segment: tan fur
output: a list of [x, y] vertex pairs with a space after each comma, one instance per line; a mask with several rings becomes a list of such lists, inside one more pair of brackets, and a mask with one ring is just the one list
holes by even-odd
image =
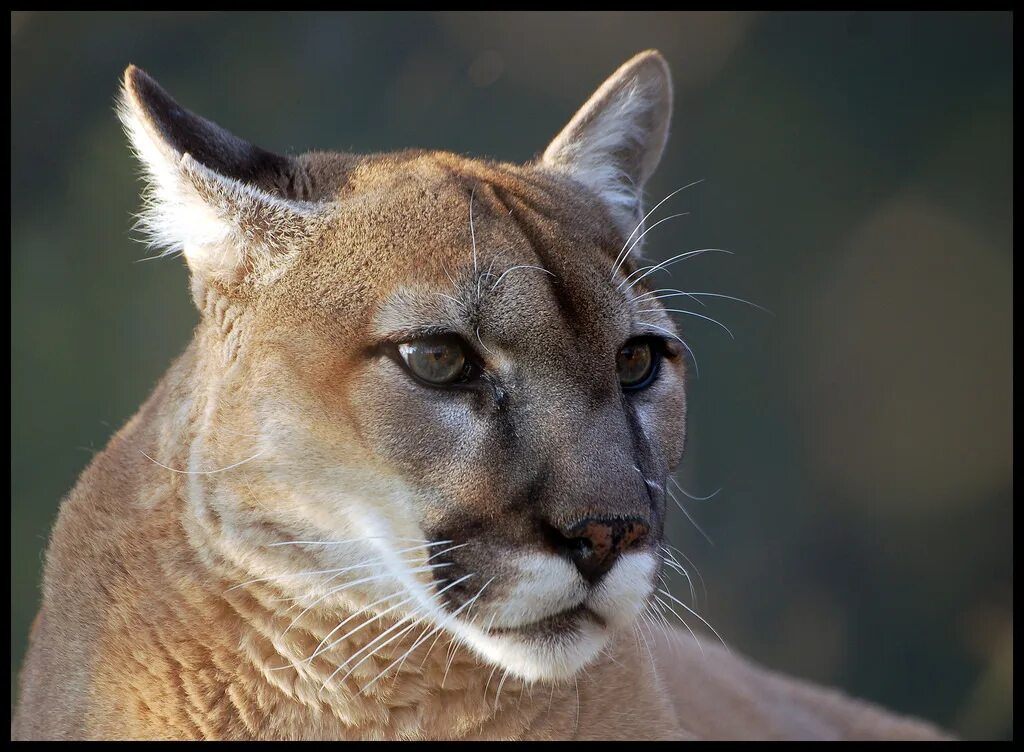
[[[651, 51], [626, 64], [535, 165], [497, 164], [428, 151], [364, 157], [323, 152], [289, 159], [268, 154], [181, 110], [138, 69], [128, 68], [122, 105], [132, 142], [149, 170], [159, 241], [184, 251], [201, 320], [191, 343], [138, 412], [95, 457], [61, 507], [47, 555], [42, 607], [32, 632], [11, 736], [21, 739], [517, 739], [939, 738], [940, 731], [828, 691], [775, 675], [681, 632], [631, 628], [636, 587], [621, 585], [605, 618], [626, 612], [629, 624], [572, 622], [563, 643], [536, 636], [501, 666], [426, 620], [405, 631], [408, 606], [370, 609], [378, 618], [308, 661], [326, 635], [388, 593], [372, 581], [332, 594], [316, 571], [347, 565], [362, 576], [412, 571], [399, 597], [416, 584], [434, 593], [461, 571], [473, 587], [450, 590], [444, 608], [466, 606], [465, 623], [527, 621], [519, 609], [541, 585], [515, 564], [519, 555], [552, 573], [565, 566], [536, 531], [599, 515], [645, 519], [650, 539], [607, 574], [645, 583], [664, 521], [663, 482], [681, 458], [685, 425], [684, 358], [670, 339], [662, 377], [624, 413], [614, 366], [616, 349], [639, 330], [634, 295], [616, 288], [636, 266], [629, 258], [609, 284], [609, 273], [639, 213], [639, 199], [599, 181], [625, 175], [639, 188], [655, 166], [667, 132], [668, 67]], [[433, 321], [462, 334], [496, 373], [494, 388], [456, 395], [425, 390], [380, 352], [380, 343]], [[374, 561], [424, 538], [465, 544], [444, 559], [448, 575], [412, 570], [428, 562], [426, 550], [409, 550], [398, 570]], [[573, 156], [635, 127], [616, 173], [576, 169]], [[529, 645], [553, 650], [549, 676], [519, 678], [547, 667], [531, 663]], [[572, 649], [587, 633], [600, 650], [576, 671]], [[591, 133], [610, 99], [620, 110]], [[381, 647], [360, 664], [351, 660], [366, 646]], [[669, 317], [657, 312], [647, 318], [674, 332]], [[379, 548], [367, 531], [388, 531]]]

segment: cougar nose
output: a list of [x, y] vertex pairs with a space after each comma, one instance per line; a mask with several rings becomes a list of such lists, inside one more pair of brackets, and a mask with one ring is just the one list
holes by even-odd
[[609, 571], [620, 554], [644, 540], [649, 532], [649, 525], [637, 519], [605, 519], [591, 518], [576, 524], [565, 530], [555, 530], [555, 544], [559, 553], [572, 561], [584, 578], [593, 584]]

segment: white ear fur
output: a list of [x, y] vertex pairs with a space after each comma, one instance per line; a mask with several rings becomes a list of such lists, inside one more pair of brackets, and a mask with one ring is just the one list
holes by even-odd
[[132, 75], [145, 75], [131, 67], [126, 74], [125, 85], [118, 107], [118, 112], [133, 151], [143, 168], [147, 181], [143, 207], [136, 226], [141, 230], [150, 246], [161, 251], [161, 256], [182, 251], [192, 271], [226, 282], [237, 281], [247, 273], [264, 280], [283, 267], [283, 261], [308, 240], [320, 211], [319, 205], [280, 198], [252, 185], [221, 174], [198, 162], [191, 154], [178, 151], [164, 135], [132, 84]]
[[642, 187], [654, 171], [661, 157], [667, 138], [672, 106], [671, 76], [666, 62], [659, 52], [653, 50], [639, 54], [621, 66], [590, 98], [545, 150], [541, 160], [543, 165], [568, 175], [587, 187], [599, 197], [624, 236], [631, 234], [641, 220]]

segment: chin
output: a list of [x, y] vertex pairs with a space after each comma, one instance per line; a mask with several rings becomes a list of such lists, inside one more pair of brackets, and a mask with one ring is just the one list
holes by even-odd
[[470, 645], [488, 661], [497, 664], [519, 678], [530, 682], [571, 678], [596, 658], [611, 639], [615, 631], [603, 618], [586, 608], [579, 607], [569, 611], [520, 628], [495, 630], [470, 637]]
[[463, 633], [465, 641], [482, 657], [526, 681], [548, 681], [570, 679], [599, 656], [616, 634], [631, 628], [645, 607], [653, 586], [655, 559], [651, 554], [637, 554], [625, 558], [583, 602], [564, 611], [524, 625], [483, 630], [472, 628]]

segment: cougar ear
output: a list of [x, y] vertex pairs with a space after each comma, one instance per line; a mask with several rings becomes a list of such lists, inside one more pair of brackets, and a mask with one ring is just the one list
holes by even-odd
[[549, 145], [542, 156], [542, 164], [571, 176], [594, 192], [604, 204], [624, 236], [631, 234], [641, 220], [642, 188], [659, 163], [667, 139], [672, 107], [672, 85], [668, 65], [659, 52], [650, 49], [631, 58], [604, 82]]
[[318, 205], [299, 200], [308, 188], [305, 172], [294, 160], [265, 151], [179, 106], [153, 79], [133, 65], [125, 70], [118, 111], [131, 145], [147, 176], [148, 188], [139, 224], [150, 244], [166, 253], [183, 252], [192, 272], [224, 282], [236, 282], [251, 274], [264, 278], [311, 237], [319, 212]]

